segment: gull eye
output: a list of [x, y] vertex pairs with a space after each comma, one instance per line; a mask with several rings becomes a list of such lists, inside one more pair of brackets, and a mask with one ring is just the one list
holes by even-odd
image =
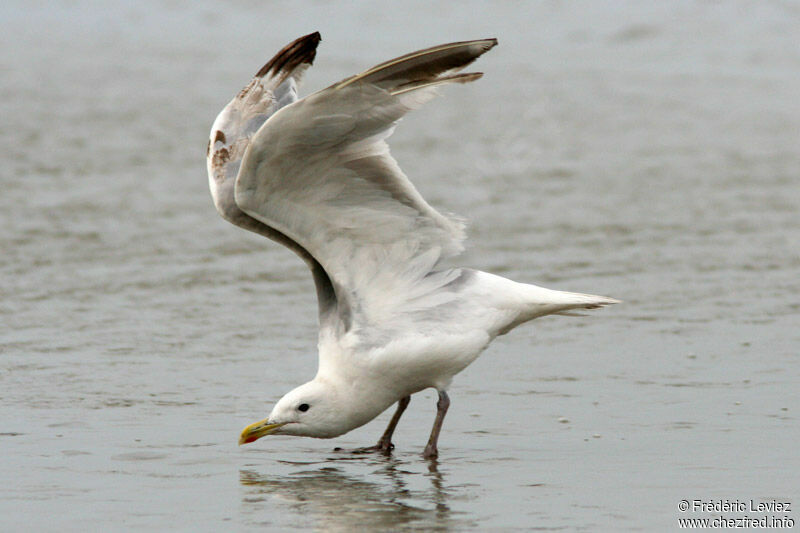
[[305, 403], [301, 404], [300, 404], [297, 409], [302, 412], [304, 412], [308, 411], [310, 407], [309, 404]]

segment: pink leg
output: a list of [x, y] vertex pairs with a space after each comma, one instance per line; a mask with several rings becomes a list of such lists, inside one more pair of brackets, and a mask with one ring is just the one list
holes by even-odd
[[397, 408], [384, 433], [377, 443], [375, 447], [379, 450], [387, 452], [393, 449], [394, 446], [391, 442], [392, 436], [400, 418], [410, 402], [410, 395], [402, 398], [398, 401]]
[[438, 391], [439, 398], [437, 405], [437, 413], [428, 443], [425, 448], [423, 456], [426, 458], [436, 458], [438, 455], [438, 451], [437, 444], [443, 421], [450, 404], [449, 398], [446, 392], [442, 390]]

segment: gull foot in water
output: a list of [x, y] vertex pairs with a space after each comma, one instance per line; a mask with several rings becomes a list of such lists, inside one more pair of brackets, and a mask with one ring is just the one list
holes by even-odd
[[353, 454], [357, 454], [380, 453], [386, 455], [390, 455], [395, 446], [390, 442], [380, 442], [375, 445], [366, 447], [357, 448], [350, 450], [346, 450], [340, 447], [336, 447], [333, 451], [338, 453], [347, 452]]
[[[384, 433], [376, 445], [362, 448], [358, 448], [350, 452], [355, 454], [374, 453], [381, 453], [388, 456], [395, 447], [391, 440], [394, 431], [400, 418], [410, 402], [410, 396], [405, 396], [398, 401], [397, 408]], [[344, 451], [342, 448], [336, 447], [333, 452], [340, 452]]]
[[354, 453], [381, 453], [387, 455], [391, 453], [395, 446], [390, 442], [384, 443], [380, 442], [375, 445], [356, 449], [351, 452]]

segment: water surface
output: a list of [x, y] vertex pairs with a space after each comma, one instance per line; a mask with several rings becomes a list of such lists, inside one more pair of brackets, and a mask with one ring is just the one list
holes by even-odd
[[[779, 499], [798, 504], [798, 471], [800, 232], [800, 55], [795, 35], [800, 11], [793, 3], [744, 2], [733, 5], [698, 2], [611, 4], [514, 3], [468, 4], [453, 15], [412, 1], [385, 8], [356, 4], [238, 2], [228, 9], [218, 3], [4, 4], [0, 88], [3, 193], [0, 214], [0, 444], [0, 530], [126, 530], [468, 530], [664, 530], [676, 528], [680, 499]], [[316, 372], [316, 304], [308, 271], [289, 251], [225, 223], [215, 213], [207, 190], [204, 157], [208, 129], [216, 113], [266, 59], [289, 40], [316, 29], [324, 38], [304, 88], [313, 91], [384, 59], [439, 42], [496, 36], [501, 44], [475, 66], [487, 74], [478, 83], [445, 89], [443, 97], [405, 120], [392, 139], [393, 153], [432, 205], [470, 218], [470, 246], [458, 263], [550, 287], [615, 296], [626, 303], [582, 318], [547, 317], [504, 336], [455, 380], [436, 464], [420, 458], [435, 412], [435, 394], [415, 395], [396, 435], [397, 450], [390, 458], [332, 452], [373, 443], [390, 414], [331, 442], [273, 437], [240, 449], [235, 443], [242, 426], [266, 415], [275, 399]]]

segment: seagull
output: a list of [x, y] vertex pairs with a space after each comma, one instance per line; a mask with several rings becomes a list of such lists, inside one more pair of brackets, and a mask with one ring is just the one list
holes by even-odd
[[472, 363], [494, 338], [536, 317], [592, 309], [619, 302], [613, 298], [552, 290], [468, 268], [445, 268], [441, 262], [463, 251], [464, 220], [440, 213], [426, 202], [390, 154], [386, 141], [402, 117], [434, 97], [439, 86], [476, 81], [483, 73], [460, 71], [498, 43], [496, 39], [455, 42], [420, 50], [392, 59], [300, 99], [297, 85], [315, 57], [321, 37], [317, 31], [291, 42], [268, 61], [218, 115], [212, 126], [206, 155], [210, 188], [215, 207], [224, 220], [278, 242], [296, 253], [310, 268], [318, 299], [318, 372], [313, 379], [282, 396], [267, 418], [245, 427], [238, 444], [249, 443], [269, 434], [333, 439], [367, 423], [396, 403], [397, 409], [376, 445], [362, 450], [391, 452], [394, 431], [413, 394], [431, 387], [438, 392], [437, 413], [423, 457], [438, 457], [438, 439], [450, 401], [447, 391], [453, 377]]

